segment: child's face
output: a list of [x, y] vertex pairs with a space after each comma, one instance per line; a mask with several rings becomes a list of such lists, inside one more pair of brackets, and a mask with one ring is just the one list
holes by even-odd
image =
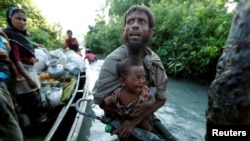
[[143, 66], [133, 66], [129, 68], [127, 73], [127, 77], [125, 78], [123, 82], [126, 89], [127, 89], [132, 93], [136, 94], [140, 94], [145, 83], [146, 77], [145, 71]]

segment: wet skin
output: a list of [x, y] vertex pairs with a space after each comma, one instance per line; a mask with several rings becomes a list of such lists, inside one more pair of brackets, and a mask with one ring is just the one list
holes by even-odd
[[149, 28], [148, 24], [149, 24], [148, 18], [146, 14], [138, 11], [134, 11], [136, 12], [133, 12], [127, 17], [126, 24], [123, 30], [123, 34], [125, 34], [127, 41], [127, 42], [134, 43], [145, 43], [145, 40], [151, 37], [152, 37], [154, 30], [155, 29]]

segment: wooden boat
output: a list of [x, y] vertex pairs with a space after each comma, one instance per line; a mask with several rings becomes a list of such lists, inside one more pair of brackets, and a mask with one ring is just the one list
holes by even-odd
[[[43, 123], [42, 123], [24, 128], [24, 134], [28, 140], [36, 140], [55, 141], [74, 140], [78, 137], [75, 134], [80, 128], [82, 124], [83, 118], [83, 116], [78, 113], [75, 109], [73, 105], [78, 99], [85, 98], [89, 95], [87, 77], [86, 71], [83, 72], [80, 72], [77, 76], [77, 84], [76, 82], [75, 88], [67, 104], [58, 107], [48, 113], [48, 120]], [[82, 102], [80, 107], [83, 112], [86, 108], [87, 102]]]

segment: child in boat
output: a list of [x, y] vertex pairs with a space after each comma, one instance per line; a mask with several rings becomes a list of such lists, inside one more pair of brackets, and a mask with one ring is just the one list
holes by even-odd
[[[136, 59], [129, 58], [124, 60], [117, 64], [117, 72], [121, 85], [122, 86], [114, 90], [112, 94], [104, 99], [104, 104], [111, 107], [111, 108], [115, 108], [122, 120], [127, 122], [128, 121], [137, 116], [155, 103], [155, 98], [153, 94], [151, 94], [149, 89], [145, 84], [146, 79], [146, 75], [144, 67], [142, 61], [140, 61]], [[151, 131], [153, 130], [153, 127], [150, 121], [150, 118], [146, 118], [148, 119], [144, 119], [140, 124], [139, 122], [139, 127], [146, 130]]]

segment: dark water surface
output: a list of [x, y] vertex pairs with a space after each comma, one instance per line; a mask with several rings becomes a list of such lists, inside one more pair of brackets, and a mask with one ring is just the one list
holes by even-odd
[[[175, 137], [181, 141], [204, 141], [204, 137], [206, 129], [205, 122], [205, 111], [207, 107], [207, 94], [208, 86], [186, 80], [175, 80], [169, 77], [169, 86], [168, 84], [169, 95], [167, 103], [161, 108], [156, 112], [156, 115]], [[100, 122], [100, 121], [85, 117], [79, 137], [78, 141], [107, 141], [116, 140], [116, 135], [112, 136], [104, 131], [106, 125]], [[98, 76], [100, 68], [104, 60], [98, 60], [96, 63], [88, 65], [87, 66], [90, 77], [89, 81], [90, 83], [90, 91], [91, 93], [94, 83]], [[91, 100], [88, 104], [87, 112], [95, 114], [101, 116], [104, 112], [96, 105]], [[93, 99], [92, 94], [88, 98]]]

